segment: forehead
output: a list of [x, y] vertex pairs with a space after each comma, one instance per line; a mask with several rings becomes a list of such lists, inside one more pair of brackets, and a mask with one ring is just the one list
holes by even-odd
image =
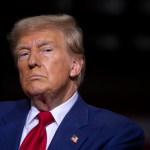
[[22, 34], [19, 38], [17, 43], [19, 44], [17, 44], [18, 46], [21, 45], [27, 44], [29, 45], [34, 44], [38, 45], [37, 44], [39, 45], [44, 44], [55, 44], [64, 43], [64, 35], [62, 31], [57, 29], [53, 29], [55, 28], [51, 29], [39, 30], [33, 31], [29, 31], [24, 34]]

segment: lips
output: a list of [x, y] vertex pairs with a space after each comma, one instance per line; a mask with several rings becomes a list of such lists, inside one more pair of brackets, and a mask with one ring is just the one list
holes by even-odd
[[45, 76], [37, 74], [35, 74], [30, 76], [29, 75], [28, 80], [37, 80], [43, 78], [45, 78]]

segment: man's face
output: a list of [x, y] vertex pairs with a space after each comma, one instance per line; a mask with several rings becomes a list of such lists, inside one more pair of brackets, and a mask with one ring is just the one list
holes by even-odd
[[20, 78], [20, 82], [23, 89], [26, 94], [30, 96], [34, 96], [42, 94], [53, 93], [61, 91], [66, 88], [69, 83], [69, 80], [71, 72], [71, 68], [73, 60], [73, 58], [68, 54], [67, 50], [64, 36], [62, 32], [58, 30], [45, 30], [32, 32], [21, 37], [18, 42], [16, 50], [17, 50], [17, 52], [18, 62], [17, 62]]

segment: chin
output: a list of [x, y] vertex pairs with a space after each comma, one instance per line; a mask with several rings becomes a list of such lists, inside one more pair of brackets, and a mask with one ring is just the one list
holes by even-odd
[[38, 82], [32, 82], [32, 85], [31, 83], [26, 85], [25, 85], [23, 89], [24, 89], [25, 93], [28, 93], [30, 95], [38, 95], [46, 93], [44, 92], [47, 91], [47, 87], [48, 88], [46, 84], [41, 82], [40, 83]]
[[31, 97], [36, 96], [43, 95], [46, 91], [46, 89], [41, 87], [40, 88], [36, 87], [35, 88], [31, 88], [27, 90], [25, 90], [25, 93], [29, 96]]

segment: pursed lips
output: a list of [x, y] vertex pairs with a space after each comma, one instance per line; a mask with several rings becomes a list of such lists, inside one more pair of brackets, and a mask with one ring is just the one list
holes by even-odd
[[45, 76], [37, 74], [33, 74], [35, 75], [30, 75], [28, 78], [28, 80], [37, 80], [43, 78], [47, 78]]

